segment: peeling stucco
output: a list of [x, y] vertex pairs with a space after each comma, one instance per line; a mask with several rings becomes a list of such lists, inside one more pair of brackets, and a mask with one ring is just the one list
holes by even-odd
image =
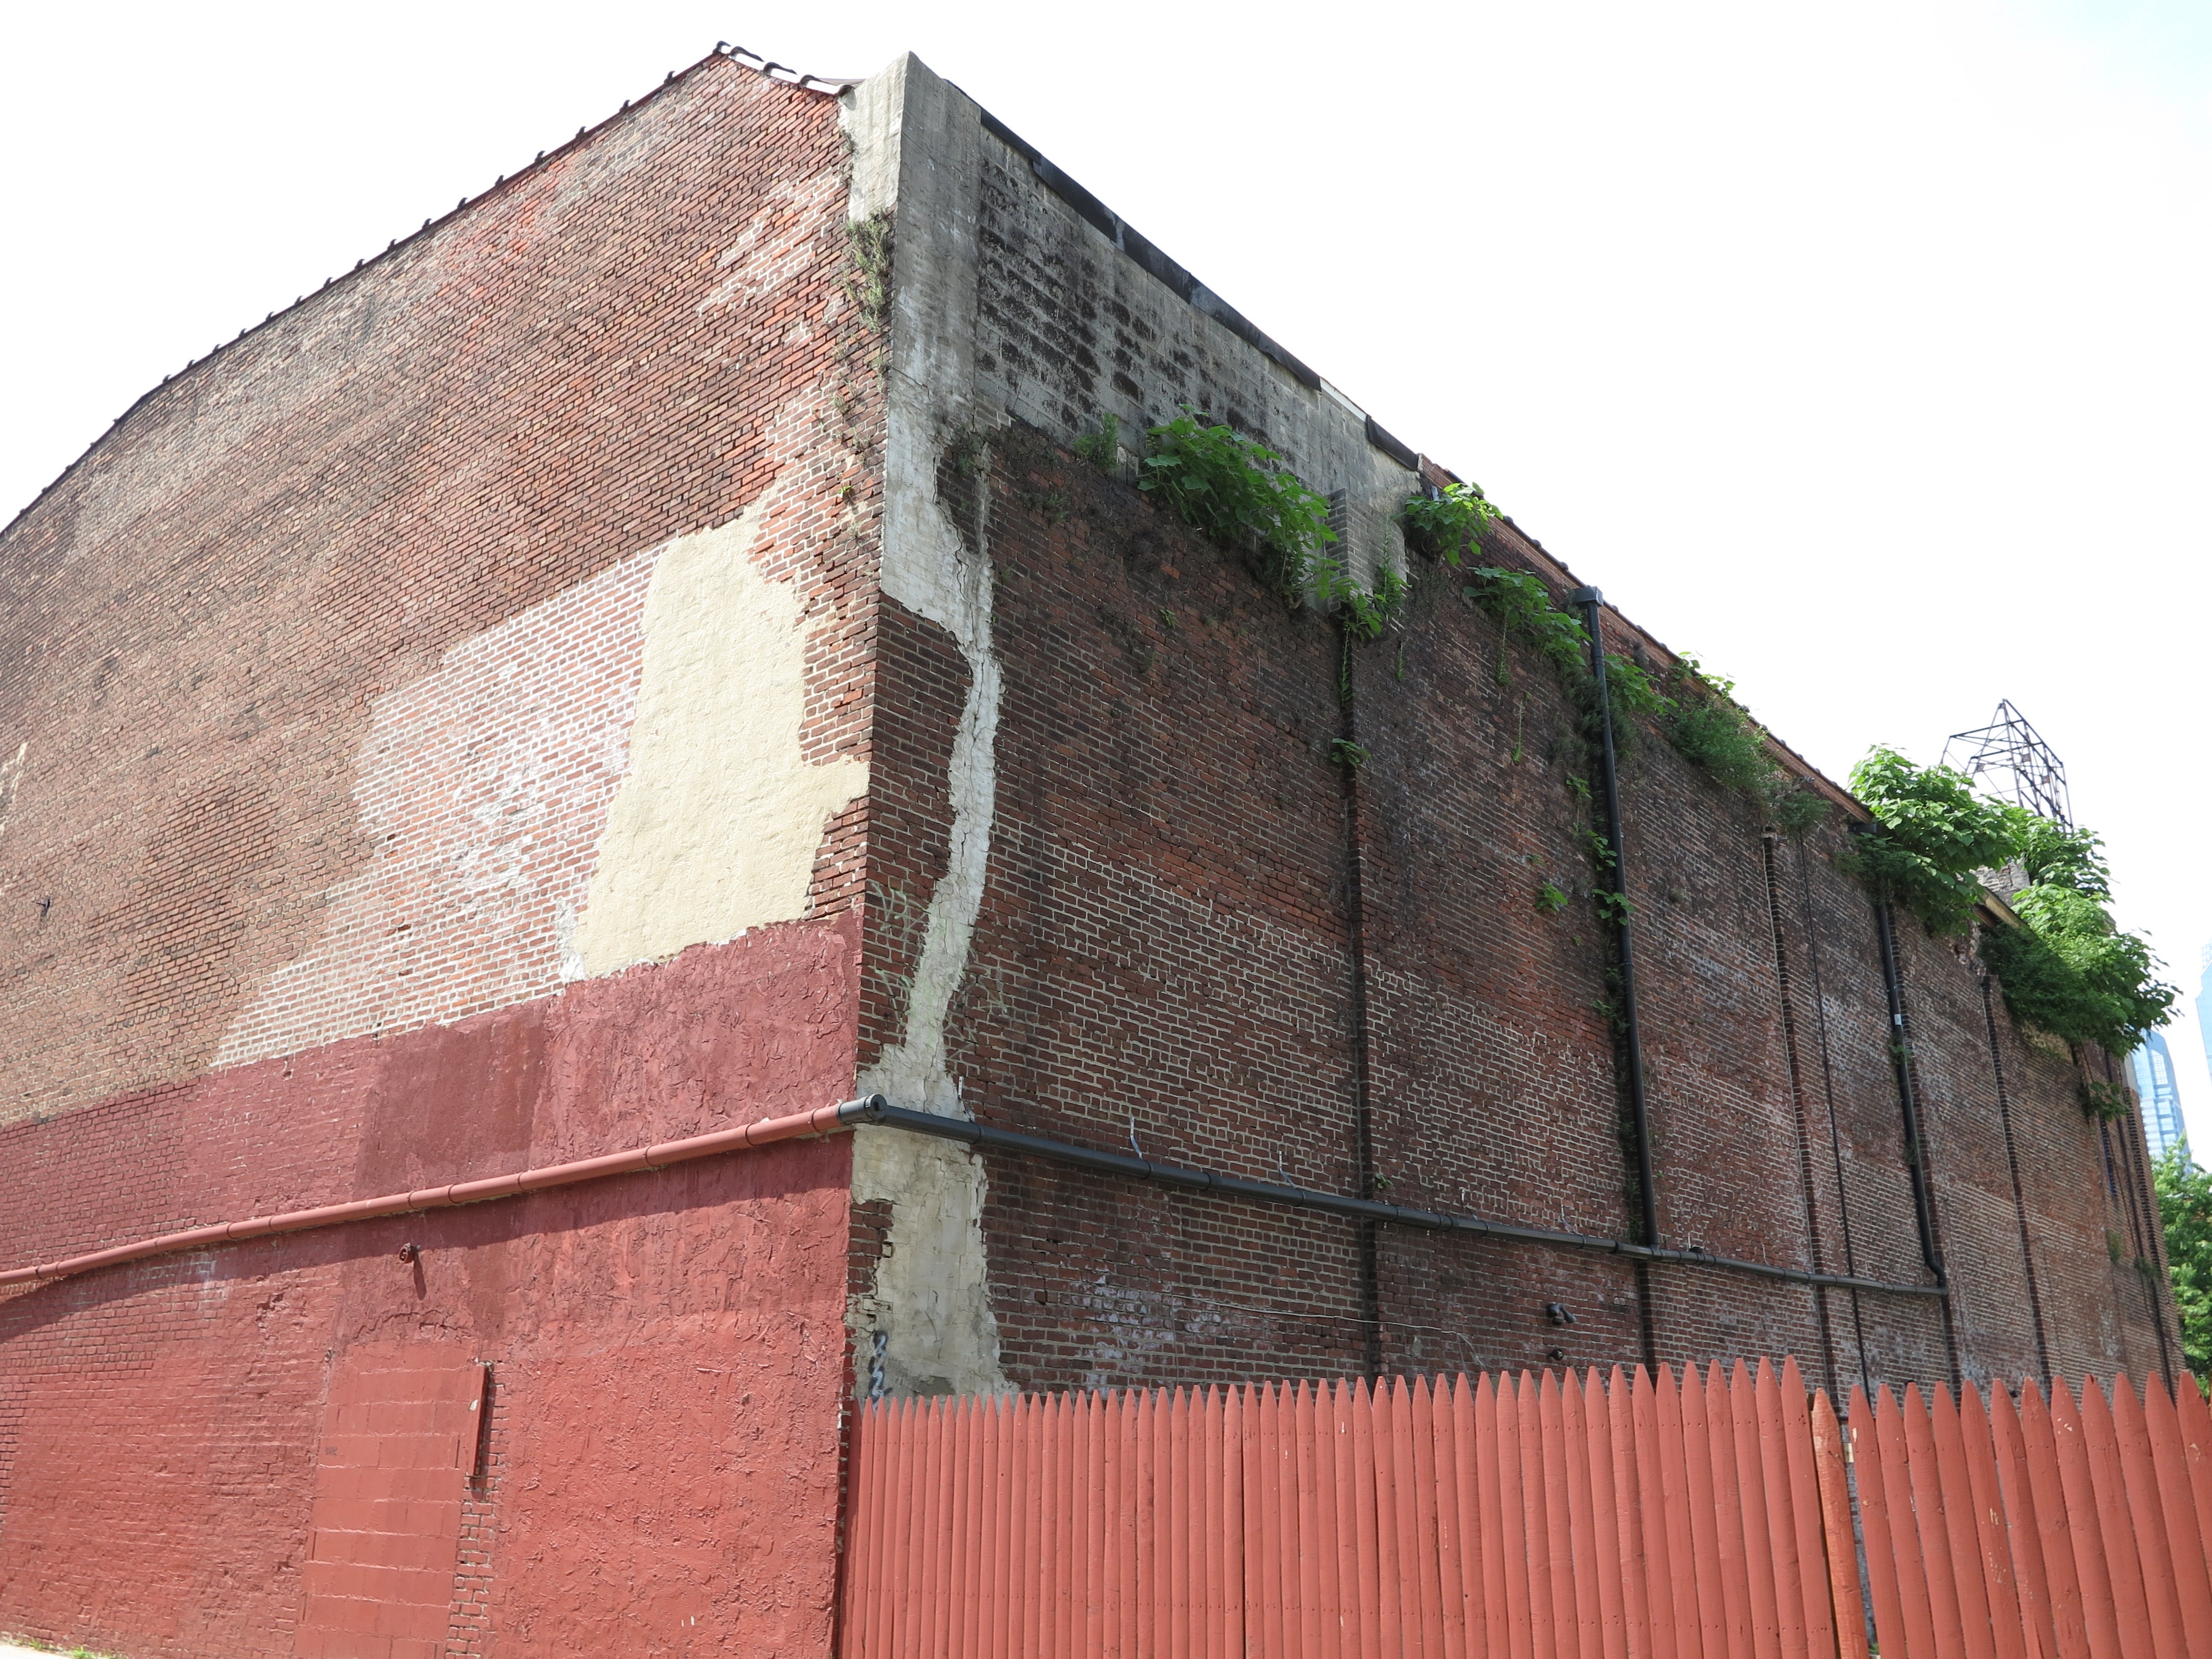
[[[973, 398], [981, 126], [977, 107], [909, 55], [845, 95], [845, 125], [854, 149], [849, 212], [854, 223], [887, 214], [893, 222], [881, 586], [886, 597], [947, 629], [968, 665], [971, 686], [954, 739], [948, 779], [952, 817], [946, 868], [933, 889], [902, 1036], [860, 1079], [860, 1090], [945, 1115], [968, 1116], [945, 1058], [945, 1024], [965, 972], [988, 866], [996, 794], [994, 747], [1002, 680], [991, 639], [992, 578], [985, 522], [969, 549], [937, 497], [938, 460], [950, 443], [1004, 422]], [[862, 1129], [854, 1149], [854, 1199], [892, 1205], [889, 1255], [878, 1268], [872, 1295], [857, 1298], [849, 1316], [872, 1368], [861, 1385], [903, 1391], [972, 1393], [1004, 1388], [981, 1225], [987, 1171], [967, 1148], [892, 1131]]]

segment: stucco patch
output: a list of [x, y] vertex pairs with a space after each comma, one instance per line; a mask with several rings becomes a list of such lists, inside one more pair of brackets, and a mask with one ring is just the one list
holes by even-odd
[[[998, 424], [972, 402], [978, 118], [974, 105], [909, 57], [847, 96], [844, 122], [854, 145], [849, 215], [855, 222], [887, 213], [895, 216], [890, 364], [885, 380], [884, 518], [879, 574], [884, 595], [947, 629], [967, 662], [971, 684], [950, 759], [947, 792], [952, 813], [946, 868], [934, 887], [901, 1036], [860, 1079], [860, 1090], [944, 1115], [969, 1116], [946, 1063], [945, 1025], [967, 968], [974, 927], [982, 902], [996, 805], [995, 741], [1002, 678], [991, 639], [992, 580], [986, 495], [977, 499], [977, 546], [969, 550], [937, 497], [938, 459], [957, 434]], [[872, 1294], [855, 1298], [848, 1318], [868, 1345], [872, 1388], [928, 1392], [994, 1390], [1005, 1387], [981, 1226], [988, 1171], [969, 1149], [892, 1131], [862, 1129], [854, 1150], [854, 1198], [891, 1202], [890, 1255], [877, 1269]]]
[[770, 579], [750, 557], [774, 491], [731, 524], [679, 538], [663, 550], [645, 605], [643, 665], [630, 740], [630, 770], [617, 793], [563, 969], [568, 978], [605, 974], [635, 962], [668, 957], [692, 945], [726, 940], [755, 927], [802, 917], [826, 820], [866, 789], [866, 764], [845, 758], [816, 765], [802, 754], [806, 645], [799, 595], [791, 583]]

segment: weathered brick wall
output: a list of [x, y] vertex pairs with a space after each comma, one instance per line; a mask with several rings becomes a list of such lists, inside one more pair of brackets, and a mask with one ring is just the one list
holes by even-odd
[[[812, 619], [809, 753], [866, 757], [867, 563], [859, 556], [878, 486], [850, 445], [867, 426], [873, 386], [843, 283], [845, 166], [834, 100], [779, 86], [717, 58], [613, 123], [161, 387], [8, 531], [0, 576], [0, 740], [25, 752], [0, 848], [10, 902], [0, 907], [0, 1050], [10, 1057], [1, 1119], [53, 1111], [192, 1074], [204, 1064], [369, 1030], [400, 1028], [551, 990], [562, 981], [549, 941], [603, 819], [636, 673], [638, 593], [667, 538], [729, 520], [781, 480], [762, 565], [799, 587]], [[394, 995], [401, 975], [434, 981], [430, 995]], [[411, 919], [431, 937], [392, 942], [382, 935]]]
[[[873, 538], [882, 496], [872, 324], [854, 306], [837, 103], [717, 58], [159, 390], [7, 531], [0, 553], [0, 745], [22, 757], [0, 842], [0, 1261], [10, 1267], [175, 1228], [520, 1169], [822, 1106], [853, 1088], [866, 797], [873, 648]], [[823, 1651], [834, 1578], [849, 1149], [806, 1144], [493, 1204], [175, 1257], [0, 1294], [0, 1628], [137, 1654], [291, 1653], [324, 1395], [333, 1364], [356, 1341], [462, 1342], [495, 1370], [492, 1465], [464, 1500], [451, 1650]], [[728, 694], [669, 810], [713, 821], [724, 779], [792, 775], [844, 805], [804, 825], [795, 896], [738, 939], [647, 862], [629, 872], [636, 927], [593, 943], [614, 828], [649, 843], [656, 801], [622, 803], [675, 742], [639, 714], [692, 684]], [[773, 685], [665, 619], [678, 574], [707, 599], [767, 594], [800, 670]], [[789, 705], [789, 732], [758, 717], [769, 694]]]
[[[931, 435], [940, 463], [914, 478], [991, 573], [990, 654], [1001, 671], [988, 879], [945, 1038], [961, 1109], [991, 1122], [1259, 1177], [1619, 1237], [1633, 1232], [1636, 1205], [1608, 1021], [1605, 949], [1579, 836], [1596, 812], [1570, 781], [1595, 779], [1558, 679], [1441, 578], [1423, 585], [1404, 634], [1354, 653], [1345, 706], [1340, 634], [1325, 617], [1285, 611], [1235, 561], [1066, 449], [1110, 411], [1130, 430], [1191, 404], [1276, 447], [1312, 486], [1342, 499], [1349, 568], [1405, 556], [1386, 514], [1416, 486], [1410, 459], [1357, 410], [1159, 257], [1125, 224], [957, 95], [933, 118], [940, 210], [965, 228], [973, 299], [933, 274], [925, 316], [969, 377]], [[2154, 1297], [2105, 1246], [2142, 1212], [2124, 1147], [2106, 1183], [2100, 1133], [2081, 1119], [2072, 1061], [2027, 1051], [1967, 953], [1903, 918], [1895, 931], [1940, 1246], [1955, 1285], [1948, 1304], [1392, 1230], [1152, 1191], [991, 1153], [981, 1224], [999, 1363], [1021, 1385], [1196, 1379], [1387, 1366], [1497, 1365], [1794, 1351], [1832, 1381], [2155, 1367], [2164, 1358]], [[1626, 831], [1664, 1243], [1906, 1285], [1927, 1284], [1874, 909], [1838, 865], [1849, 839], [1840, 821], [1790, 842], [1647, 732], [1626, 762]], [[927, 906], [942, 863], [943, 735], [966, 692], [921, 623], [888, 609], [883, 701], [915, 725], [899, 790], [929, 827], [902, 847], [878, 839], [864, 1053], [903, 1035], [907, 936], [884, 918]], [[1549, 556], [1508, 527], [1490, 554], [1571, 586]], [[1371, 752], [1354, 781], [1329, 762], [1340, 736]], [[1556, 916], [1534, 902], [1547, 878], [1577, 893]], [[989, 439], [985, 504], [965, 477]], [[1616, 618], [1618, 650], [1658, 649]]]
[[[1590, 767], [1559, 679], [1431, 568], [1403, 634], [1352, 654], [1353, 708], [1340, 704], [1340, 635], [1328, 620], [1267, 597], [1243, 567], [1131, 489], [1018, 425], [993, 447], [994, 638], [1006, 668], [991, 881], [950, 1033], [966, 1105], [985, 1121], [1263, 1179], [1353, 1192], [1358, 1043], [1351, 879], [1355, 823], [1374, 1172], [1381, 1197], [1617, 1237], [1633, 1234], [1635, 1207], [1607, 1022], [1604, 946], [1576, 832], [1595, 820], [1570, 780]], [[2073, 1060], [2025, 1042], [1963, 948], [1900, 916], [1895, 931], [1955, 1329], [1934, 1300], [1805, 1288], [1675, 1266], [1648, 1270], [1540, 1247], [1381, 1229], [1376, 1244], [1380, 1359], [1389, 1368], [1638, 1360], [1650, 1349], [1668, 1361], [1791, 1351], [1838, 1381], [2037, 1373], [2156, 1370], [2164, 1360], [2142, 1274], [2108, 1259], [2106, 1228], [2129, 1235], [2126, 1159], [2108, 1192], [2097, 1127], [2082, 1118]], [[1645, 732], [1622, 769], [1662, 1235], [1671, 1245], [1895, 1282], [1924, 1284], [1873, 908], [1838, 862], [1848, 839], [1840, 818], [1791, 842]], [[1369, 1352], [1358, 1230], [1347, 1223], [1136, 1187], [993, 1154], [984, 1230], [1007, 1376], [1030, 1387], [1358, 1369]], [[1352, 787], [1328, 755], [1340, 734], [1370, 751]], [[1534, 902], [1547, 878], [1577, 895], [1555, 916]], [[1502, 532], [1492, 556], [1540, 562], [1528, 544]], [[2002, 1062], [2014, 1154], [1998, 1106], [1991, 1028]], [[2025, 1208], [2038, 1280], [2031, 1299], [2018, 1218]]]

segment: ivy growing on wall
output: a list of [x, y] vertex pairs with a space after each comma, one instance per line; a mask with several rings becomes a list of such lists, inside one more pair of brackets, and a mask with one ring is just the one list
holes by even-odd
[[1671, 746], [1721, 787], [1739, 794], [1759, 806], [1769, 822], [1792, 836], [1802, 834], [1826, 817], [1829, 803], [1805, 788], [1773, 760], [1767, 746], [1767, 733], [1734, 700], [1734, 682], [1707, 672], [1694, 656], [1685, 653], [1668, 672], [1659, 725]]
[[[2119, 930], [2105, 905], [2111, 896], [2109, 872], [2098, 836], [1979, 795], [1966, 775], [1943, 766], [1919, 768], [1890, 748], [1876, 747], [1851, 773], [1851, 788], [1877, 817], [1878, 828], [1861, 837], [1852, 866], [1877, 892], [1902, 904], [1937, 933], [1965, 933], [1983, 892], [1982, 872], [2017, 866], [2027, 880], [2008, 900], [2024, 926], [1983, 927], [1978, 953], [1996, 975], [2014, 1018], [2069, 1042], [2094, 1042], [2112, 1054], [2126, 1054], [2168, 1018], [2179, 992], [2156, 979], [2157, 961], [2142, 939]], [[2109, 1103], [2085, 1096], [2086, 1108], [2101, 1115]]]
[[[1387, 567], [1378, 569], [1372, 587], [1363, 586], [1327, 550], [1339, 540], [1328, 522], [1328, 502], [1266, 447], [1185, 405], [1176, 419], [1149, 428], [1137, 483], [1217, 544], [1250, 560], [1261, 580], [1295, 608], [1310, 598], [1336, 615], [1345, 635], [1338, 694], [1349, 699], [1352, 646], [1377, 641], [1403, 622], [1413, 586], [1405, 575]], [[1794, 834], [1808, 829], [1826, 811], [1826, 803], [1796, 784], [1768, 756], [1764, 733], [1732, 700], [1733, 686], [1685, 657], [1659, 683], [1635, 659], [1607, 654], [1607, 680], [1618, 746], [1632, 748], [1638, 717], [1652, 721], [1674, 748], [1718, 783], [1753, 800], [1770, 820]], [[1546, 584], [1529, 573], [1483, 565], [1467, 569], [1462, 598], [1496, 618], [1504, 634], [1549, 661], [1581, 709], [1581, 735], [1595, 738], [1600, 711], [1583, 624], [1554, 602]], [[1500, 512], [1475, 483], [1456, 483], [1411, 496], [1397, 514], [1411, 548], [1455, 570], [1474, 552]], [[1078, 454], [1110, 471], [1119, 457], [1119, 422], [1106, 413], [1097, 433], [1076, 440]], [[1510, 683], [1510, 671], [1500, 657], [1500, 683]]]
[[[1770, 757], [1764, 732], [1733, 702], [1733, 684], [1707, 673], [1693, 657], [1684, 656], [1658, 681], [1633, 659], [1607, 653], [1607, 699], [1613, 711], [1617, 746], [1632, 745], [1637, 726], [1629, 715], [1651, 719], [1671, 747], [1720, 785], [1751, 799], [1771, 821], [1792, 835], [1804, 832], [1826, 816], [1828, 803], [1800, 787]], [[1589, 635], [1581, 621], [1553, 603], [1548, 588], [1534, 575], [1491, 566], [1470, 568], [1462, 597], [1498, 620], [1504, 635], [1538, 653], [1559, 672], [1583, 713], [1584, 736], [1595, 738], [1598, 711], [1594, 678], [1589, 668]], [[1500, 659], [1500, 683], [1510, 681], [1510, 671]]]
[[1984, 928], [1979, 953], [1998, 976], [2008, 1006], [2018, 1018], [2069, 1042], [2092, 1042], [2116, 1055], [2133, 1050], [2151, 1030], [2165, 1023], [2179, 992], [2156, 979], [2157, 962], [2143, 939], [2121, 931], [2095, 896], [2062, 883], [2044, 881], [2013, 893], [2010, 905], [2026, 928]]
[[1264, 583], [1295, 606], [1306, 599], [1317, 557], [1339, 538], [1329, 526], [1328, 501], [1282, 465], [1281, 457], [1219, 423], [1208, 424], [1187, 404], [1182, 416], [1147, 429], [1148, 451], [1139, 471], [1139, 487], [1173, 507], [1185, 520], [1224, 548], [1249, 558]]
[[1454, 568], [1478, 545], [1482, 531], [1499, 516], [1498, 509], [1486, 499], [1479, 485], [1456, 482], [1433, 494], [1417, 495], [1407, 502], [1399, 516], [1410, 546]]

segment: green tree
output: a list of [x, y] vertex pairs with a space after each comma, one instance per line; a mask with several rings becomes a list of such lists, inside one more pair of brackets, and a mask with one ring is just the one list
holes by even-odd
[[1850, 780], [1852, 791], [1875, 815], [1881, 828], [1863, 837], [1856, 854], [1859, 870], [1875, 887], [1911, 911], [1936, 933], [1964, 933], [1972, 925], [1975, 904], [1984, 891], [1978, 871], [2002, 866], [2014, 854], [2014, 835], [2005, 807], [1978, 794], [1966, 775], [1941, 765], [1921, 769], [1887, 746], [1877, 746], [1853, 769]]
[[2203, 1382], [2212, 1378], [2212, 1173], [2195, 1166], [2178, 1146], [2156, 1161], [2154, 1171], [2174, 1297], [2182, 1328], [2185, 1364]]

